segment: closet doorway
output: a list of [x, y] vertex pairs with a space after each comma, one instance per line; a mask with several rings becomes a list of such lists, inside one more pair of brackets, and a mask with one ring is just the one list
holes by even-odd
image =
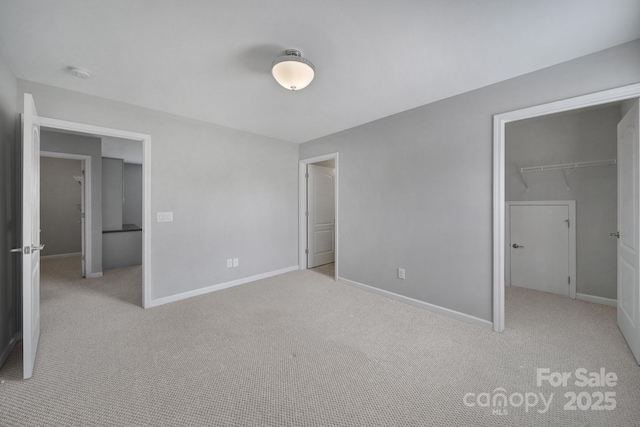
[[41, 182], [40, 186], [41, 210], [41, 240], [46, 243], [41, 255], [42, 259], [66, 258], [79, 259], [82, 277], [87, 278], [87, 259], [91, 259], [92, 248], [91, 241], [91, 228], [87, 226], [87, 220], [91, 215], [91, 156], [45, 151], [40, 151], [40, 158]]

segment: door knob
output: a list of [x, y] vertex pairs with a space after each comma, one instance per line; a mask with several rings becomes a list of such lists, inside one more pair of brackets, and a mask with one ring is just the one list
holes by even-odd
[[524, 248], [524, 246], [519, 245], [515, 243], [511, 246], [516, 249], [520, 248]]
[[614, 232], [616, 233], [610, 233], [610, 236], [615, 237], [619, 239], [620, 237], [620, 233], [618, 232]]
[[32, 246], [31, 249], [32, 252], [36, 251], [40, 251], [44, 249], [45, 245], [46, 244], [42, 244], [38, 246]]

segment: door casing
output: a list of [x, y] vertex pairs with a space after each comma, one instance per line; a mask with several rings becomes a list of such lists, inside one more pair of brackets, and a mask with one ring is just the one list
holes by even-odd
[[101, 137], [111, 137], [134, 141], [138, 141], [142, 143], [143, 156], [143, 218], [142, 222], [143, 234], [143, 239], [142, 248], [143, 252], [142, 275], [142, 308], [152, 307], [151, 281], [151, 218], [151, 135], [91, 125], [69, 121], [44, 117], [40, 117], [40, 126], [42, 130], [52, 129], [65, 132], [86, 134]]
[[506, 222], [505, 207], [505, 132], [506, 124], [511, 122], [594, 106], [640, 97], [640, 83], [631, 85], [531, 107], [495, 115], [493, 119], [493, 331], [502, 332], [505, 327], [505, 228]]
[[306, 176], [307, 165], [328, 160], [335, 159], [335, 253], [335, 279], [339, 279], [339, 157], [337, 152], [301, 160], [299, 162], [299, 266], [300, 270], [307, 270], [307, 257], [305, 252], [307, 245], [307, 224], [306, 217], [307, 193]]

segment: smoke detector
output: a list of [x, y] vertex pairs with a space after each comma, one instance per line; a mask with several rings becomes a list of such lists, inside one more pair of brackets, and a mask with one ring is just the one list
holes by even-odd
[[87, 79], [91, 77], [91, 72], [84, 68], [71, 66], [67, 68], [68, 72], [76, 77], [83, 79]]

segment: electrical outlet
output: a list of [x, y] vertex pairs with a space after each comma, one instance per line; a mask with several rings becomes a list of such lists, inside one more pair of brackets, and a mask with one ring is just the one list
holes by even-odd
[[405, 269], [403, 268], [398, 268], [398, 278], [404, 280], [405, 278]]
[[239, 265], [239, 260], [238, 258], [234, 258], [233, 261], [233, 267], [238, 267]]
[[226, 264], [227, 264], [227, 268], [231, 268], [233, 265], [233, 260], [231, 259], [227, 259]]

